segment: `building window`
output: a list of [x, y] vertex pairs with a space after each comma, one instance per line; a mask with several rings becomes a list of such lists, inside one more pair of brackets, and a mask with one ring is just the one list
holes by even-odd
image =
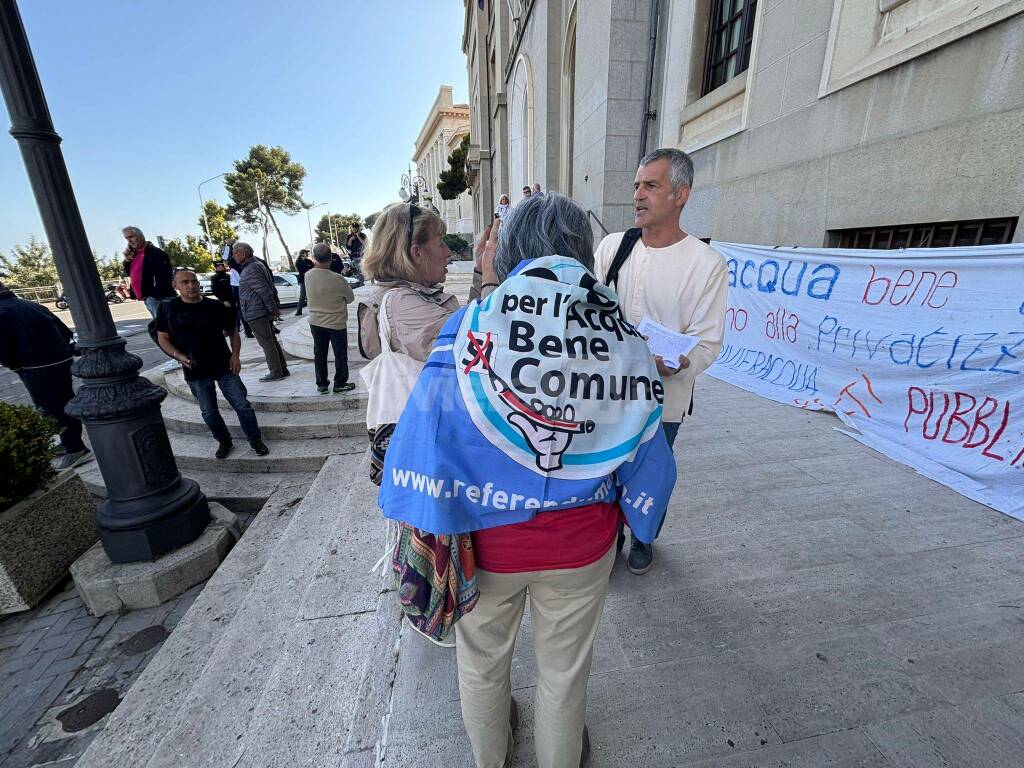
[[1018, 218], [1008, 218], [961, 221], [838, 230], [829, 232], [829, 243], [831, 247], [863, 249], [931, 248], [1003, 244], [1012, 242]]
[[708, 94], [748, 68], [753, 37], [757, 0], [712, 0], [707, 55], [702, 95]]

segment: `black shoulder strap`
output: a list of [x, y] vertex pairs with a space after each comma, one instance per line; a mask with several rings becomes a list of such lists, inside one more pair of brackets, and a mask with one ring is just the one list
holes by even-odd
[[604, 283], [608, 286], [615, 286], [617, 289], [617, 281], [620, 269], [626, 261], [631, 253], [636, 243], [641, 237], [641, 228], [630, 228], [624, 233], [618, 249], [605, 277]]

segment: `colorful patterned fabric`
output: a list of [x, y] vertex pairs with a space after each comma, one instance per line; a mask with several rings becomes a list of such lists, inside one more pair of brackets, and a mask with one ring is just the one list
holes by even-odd
[[453, 535], [436, 535], [422, 531], [401, 523], [399, 537], [392, 555], [392, 567], [398, 577], [399, 598], [402, 609], [413, 628], [433, 641], [443, 643], [453, 631], [455, 623], [475, 606], [479, 595], [476, 580], [472, 542], [469, 534]]

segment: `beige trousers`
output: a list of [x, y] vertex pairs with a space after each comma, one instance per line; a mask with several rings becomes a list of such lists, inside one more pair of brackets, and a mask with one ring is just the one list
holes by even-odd
[[480, 597], [474, 609], [457, 623], [457, 656], [462, 715], [472, 746], [477, 768], [502, 768], [511, 756], [513, 743], [509, 720], [511, 697], [511, 665], [515, 642], [529, 591], [537, 675], [534, 728], [536, 757], [539, 768], [578, 768], [580, 759], [586, 704], [587, 684], [592, 662], [593, 646], [603, 609], [615, 553], [614, 545], [601, 559], [583, 568], [504, 574], [477, 570]]

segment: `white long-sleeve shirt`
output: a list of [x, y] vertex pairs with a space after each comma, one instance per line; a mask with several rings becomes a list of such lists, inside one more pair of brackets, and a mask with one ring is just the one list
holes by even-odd
[[[722, 348], [728, 295], [728, 270], [723, 256], [693, 235], [689, 235], [678, 243], [664, 248], [649, 248], [639, 239], [620, 270], [617, 282], [617, 291], [626, 320], [635, 325], [645, 316], [671, 329], [700, 338], [700, 343], [689, 353], [690, 367], [664, 379], [665, 395], [663, 422], [680, 422], [690, 405], [695, 378], [713, 363]], [[603, 282], [624, 233], [615, 233], [604, 238], [595, 252], [595, 270], [597, 278]]]

